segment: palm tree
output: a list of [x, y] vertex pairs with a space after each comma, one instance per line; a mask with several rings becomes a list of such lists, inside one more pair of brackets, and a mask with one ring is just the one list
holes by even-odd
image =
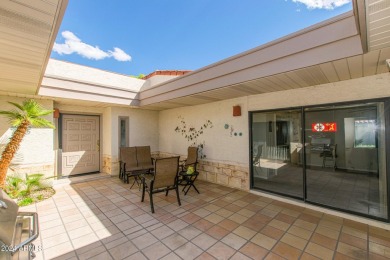
[[49, 114], [53, 112], [53, 110], [46, 110], [39, 104], [34, 100], [30, 99], [23, 102], [21, 105], [13, 102], [7, 102], [18, 108], [8, 111], [0, 111], [0, 115], [3, 115], [8, 118], [11, 125], [16, 128], [9, 142], [2, 153], [0, 160], [0, 188], [4, 187], [7, 171], [9, 166], [22, 141], [22, 140], [30, 126], [39, 127], [47, 127], [54, 128], [53, 124], [47, 120], [41, 117]]

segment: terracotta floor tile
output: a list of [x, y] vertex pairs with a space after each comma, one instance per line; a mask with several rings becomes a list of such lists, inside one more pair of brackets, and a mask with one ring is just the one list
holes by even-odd
[[228, 259], [236, 253], [236, 250], [235, 250], [229, 246], [221, 242], [218, 242], [209, 249], [206, 252], [218, 259]]
[[222, 239], [225, 236], [231, 232], [229, 231], [224, 228], [217, 225], [215, 225], [206, 231], [207, 234], [213, 237], [218, 240]]
[[368, 247], [367, 240], [361, 239], [351, 235], [345, 233], [341, 233], [339, 239], [339, 241], [350, 245], [364, 250], [367, 250], [367, 245]]
[[369, 239], [370, 242], [374, 242], [374, 243], [389, 247], [390, 247], [390, 238], [385, 237], [378, 235], [374, 234], [370, 234]]
[[390, 230], [388, 230], [376, 227], [370, 226], [369, 228], [369, 232], [370, 236], [376, 236], [386, 239], [384, 238], [390, 239]]
[[266, 224], [259, 222], [255, 219], [253, 218], [251, 218], [247, 220], [240, 225], [241, 226], [243, 226], [248, 228], [252, 230], [257, 232], [261, 230]]
[[314, 231], [316, 229], [317, 225], [300, 219], [297, 219], [294, 223], [293, 225], [297, 226], [301, 228], [303, 228], [310, 231]]
[[343, 226], [342, 231], [344, 233], [360, 238], [366, 240], [368, 239], [368, 233], [367, 231], [363, 231], [352, 227], [347, 226]]
[[202, 254], [203, 252], [201, 249], [192, 243], [190, 242], [188, 242], [177, 249], [176, 248], [175, 253], [183, 259], [193, 259]]
[[319, 260], [321, 259], [305, 252], [301, 255], [300, 260]]
[[369, 253], [369, 259], [372, 260], [387, 260], [390, 258], [386, 257], [372, 253]]
[[247, 256], [239, 252], [237, 252], [228, 260], [250, 260], [253, 258], [250, 258]]
[[275, 218], [275, 219], [289, 224], [293, 224], [295, 222], [296, 218], [297, 217], [294, 217], [287, 215], [283, 213], [279, 213]]
[[337, 246], [337, 252], [341, 253], [350, 257], [358, 259], [364, 259], [368, 258], [368, 253], [367, 251], [341, 242], [339, 242]]
[[191, 212], [186, 215], [180, 218], [189, 224], [191, 224], [199, 220], [200, 219], [202, 218], [197, 215]]
[[205, 252], [203, 253], [195, 259], [198, 260], [212, 260], [217, 259], [208, 253], [206, 252]]
[[234, 214], [229, 217], [228, 218], [228, 219], [233, 221], [239, 224], [241, 224], [247, 220], [249, 218], [247, 217], [237, 213], [236, 213]]
[[138, 249], [142, 249], [147, 247], [153, 244], [158, 241], [154, 236], [149, 233], [147, 233], [131, 240], [134, 245], [136, 245]]
[[[130, 256], [126, 257], [126, 260], [147, 260], [147, 259], [141, 252], [137, 252], [135, 253]], [[178, 259], [180, 259], [179, 257]]]
[[316, 233], [329, 237], [329, 238], [337, 240], [339, 236], [340, 232], [332, 229], [327, 228], [322, 226], [318, 226], [314, 233]]
[[335, 252], [334, 258], [332, 259], [337, 260], [352, 260], [357, 258], [353, 258], [338, 252]]
[[191, 242], [196, 245], [200, 248], [205, 251], [215, 244], [218, 240], [217, 240], [210, 236], [204, 233], [203, 233], [198, 236], [192, 239]]
[[365, 224], [351, 220], [347, 219], [346, 218], [343, 222], [343, 225], [346, 226], [359, 230], [364, 232], [368, 232], [368, 226], [369, 225]]
[[254, 230], [248, 228], [244, 226], [239, 226], [232, 232], [242, 237], [243, 238], [248, 240], [252, 238], [256, 233], [256, 231], [252, 231]]
[[302, 213], [299, 217], [299, 219], [315, 224], [318, 224], [320, 222], [321, 218], [321, 217], [311, 215], [311, 214]]
[[260, 246], [266, 249], [271, 250], [274, 245], [276, 244], [277, 240], [274, 239], [270, 237], [260, 233], [259, 233], [255, 235], [250, 241], [255, 244]]
[[224, 209], [234, 212], [236, 212], [242, 209], [241, 208], [241, 207], [238, 206], [233, 204], [230, 204], [226, 206], [225, 205]]
[[287, 259], [299, 259], [299, 258], [302, 253], [302, 251], [296, 248], [282, 242], [278, 242], [272, 250], [272, 252], [281, 256]]
[[272, 226], [273, 227], [281, 230], [286, 231], [289, 229], [290, 225], [291, 224], [285, 223], [287, 222], [280, 221], [276, 219], [274, 219], [268, 223], [268, 226]]
[[233, 233], [229, 233], [231, 234], [226, 235], [221, 241], [227, 245], [235, 249], [235, 250], [239, 250], [246, 242], [247, 244], [247, 239], [245, 239]]
[[303, 239], [288, 233], [285, 233], [283, 237], [280, 240], [280, 241], [285, 243], [286, 244], [294, 247], [300, 250], [303, 250], [308, 242], [307, 240]]
[[265, 257], [268, 253], [269, 251], [264, 248], [253, 243], [249, 242], [240, 249], [239, 251], [245, 255], [252, 258], [253, 259], [261, 259]]
[[334, 255], [334, 251], [326, 248], [315, 243], [311, 242], [309, 242], [309, 243], [305, 249], [305, 253], [306, 252], [317, 257], [324, 259], [332, 259], [333, 255]]
[[259, 222], [265, 224], [267, 224], [274, 218], [260, 213], [258, 213], [252, 217], [254, 219]]
[[310, 240], [310, 241], [327, 248], [331, 250], [335, 250], [337, 244], [337, 240], [330, 238], [326, 236], [322, 235], [318, 233], [314, 233]]
[[313, 232], [310, 231], [293, 225], [294, 226], [290, 226], [289, 230], [287, 232], [301, 238], [306, 239], [304, 240], [309, 240], [313, 233]]
[[230, 232], [231, 231], [235, 229], [239, 226], [239, 224], [231, 220], [227, 219], [224, 220], [217, 224]]
[[204, 218], [204, 219], [209, 221], [215, 224], [219, 223], [220, 222], [225, 219], [225, 218], [217, 214], [213, 213], [209, 215]]
[[267, 260], [282, 260], [287, 259], [283, 257], [274, 253], [270, 252], [268, 254], [264, 259]]
[[[163, 243], [172, 250], [175, 250], [181, 246], [187, 243], [189, 241], [182, 236], [176, 233], [162, 240]], [[181, 231], [183, 231], [182, 229]]]
[[192, 226], [204, 232], [205, 232], [209, 229], [215, 224], [211, 222], [204, 219], [200, 219], [200, 220], [192, 224]]
[[324, 227], [338, 231], [340, 231], [343, 225], [340, 223], [333, 222], [328, 220], [321, 220], [318, 224], [318, 226]]
[[270, 237], [274, 239], [278, 240], [283, 236], [284, 232], [282, 230], [274, 228], [275, 227], [268, 226], [266, 226], [259, 232]]
[[369, 253], [373, 253], [378, 255], [390, 258], [390, 248], [382, 245], [371, 242], [369, 242]]
[[164, 225], [160, 227], [151, 231], [151, 235], [152, 233], [157, 239], [162, 240], [164, 238], [169, 236], [173, 234], [175, 232], [172, 229], [167, 226]]
[[225, 217], [225, 218], [230, 216], [234, 214], [235, 213], [231, 211], [224, 208], [222, 208], [217, 211], [215, 213], [223, 217]]
[[162, 257], [171, 253], [171, 250], [162, 243], [161, 242], [157, 242], [142, 250], [142, 253], [150, 260], [156, 260], [161, 258]]

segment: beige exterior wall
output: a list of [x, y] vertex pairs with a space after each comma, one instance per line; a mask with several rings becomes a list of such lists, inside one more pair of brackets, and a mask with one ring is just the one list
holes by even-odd
[[360, 78], [315, 86], [305, 88], [282, 91], [250, 96], [248, 98], [248, 107], [249, 111], [261, 110], [277, 108], [282, 108], [302, 106], [331, 103], [352, 101], [357, 100], [372, 99], [386, 97], [390, 97], [390, 72], [376, 75]]
[[[187, 147], [191, 144], [179, 133], [175, 132], [175, 128], [180, 125], [180, 116], [187, 124], [187, 128], [193, 127], [197, 130], [207, 119], [213, 123], [213, 128], [207, 129], [198, 139], [198, 143], [205, 141], [205, 147], [204, 151], [207, 157], [199, 163], [200, 178], [209, 181], [236, 188], [249, 189], [249, 154], [248, 111], [264, 110], [311, 105], [390, 97], [390, 73], [379, 74], [379, 75], [304, 88], [257, 95], [189, 107], [167, 110], [160, 112], [159, 136], [160, 152], [167, 153], [185, 155]], [[233, 105], [241, 105], [242, 117], [232, 117]], [[230, 129], [233, 125], [233, 136], [230, 136]], [[242, 137], [234, 136], [234, 133], [241, 133]], [[225, 124], [230, 125], [226, 131]]]
[[151, 146], [151, 151], [158, 151], [158, 136], [159, 128], [158, 121], [159, 123], [158, 112], [145, 110], [127, 108], [123, 107], [111, 107], [105, 109], [103, 117], [104, 117], [103, 122], [103, 142], [104, 146], [103, 151], [103, 172], [113, 175], [117, 175], [119, 171], [119, 117], [129, 117], [129, 146]]
[[[204, 143], [203, 153], [207, 156], [200, 161], [198, 168], [200, 173], [199, 179], [232, 187], [247, 190], [249, 189], [249, 169], [248, 165], [249, 157], [248, 117], [247, 108], [247, 97], [244, 97], [201, 105], [161, 111], [159, 119], [159, 138], [160, 152], [186, 156], [188, 146], [192, 145], [194, 141], [187, 140], [181, 133], [174, 131], [177, 127], [181, 128], [185, 125], [187, 129], [194, 128], [197, 132], [209, 119], [212, 124], [211, 128], [203, 129], [203, 133], [195, 141], [198, 144]], [[233, 106], [237, 105], [241, 106], [242, 116], [233, 117]], [[186, 123], [183, 126], [181, 119]]]
[[[11, 171], [22, 174], [29, 173], [43, 173], [47, 175], [53, 175], [54, 169], [55, 156], [53, 146], [54, 130], [49, 128], [31, 128], [24, 138], [17, 153], [14, 158], [11, 164]], [[12, 134], [13, 130], [10, 126], [8, 120], [4, 117], [0, 115], [0, 147], [4, 148]], [[0, 96], [0, 110], [10, 110], [16, 108], [8, 103], [8, 101], [21, 104], [25, 99], [21, 98], [5, 96]], [[39, 103], [46, 109], [53, 109], [53, 102], [49, 100], [39, 100]], [[54, 122], [52, 114], [45, 117], [49, 121]]]

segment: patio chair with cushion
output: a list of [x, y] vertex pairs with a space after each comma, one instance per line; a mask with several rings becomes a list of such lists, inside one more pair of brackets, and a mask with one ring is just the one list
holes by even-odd
[[144, 170], [148, 171], [153, 170], [154, 167], [151, 155], [151, 150], [150, 146], [138, 146], [136, 147], [137, 159], [138, 167], [139, 167]]
[[182, 190], [183, 191], [184, 191], [186, 195], [191, 187], [193, 187], [197, 192], [199, 195], [199, 192], [194, 183], [200, 173], [197, 171], [198, 157], [198, 147], [188, 147], [188, 154], [186, 160], [184, 160], [181, 166], [181, 170], [179, 173], [179, 185], [183, 185], [184, 186]]
[[130, 188], [131, 189], [135, 183], [137, 183], [139, 187], [141, 182], [139, 178], [139, 177], [142, 172], [142, 167], [139, 167], [137, 161], [137, 156], [136, 147], [121, 147], [120, 150], [120, 176], [123, 181], [127, 183], [129, 183], [129, 178], [133, 176], [134, 180]]
[[141, 202], [145, 201], [144, 200], [145, 192], [146, 190], [149, 194], [151, 209], [152, 213], [154, 213], [153, 194], [166, 191], [166, 197], [169, 191], [174, 189], [176, 192], [177, 200], [180, 207], [181, 205], [178, 189], [178, 177], [177, 175], [179, 167], [179, 157], [168, 157], [168, 158], [155, 159], [155, 170], [153, 175], [144, 175], [143, 180], [142, 197]]

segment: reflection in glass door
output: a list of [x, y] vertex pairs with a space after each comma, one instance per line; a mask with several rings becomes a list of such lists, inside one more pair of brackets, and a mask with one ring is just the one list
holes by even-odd
[[301, 110], [285, 110], [273, 112], [252, 113], [252, 177], [252, 187], [303, 199], [302, 141], [301, 124]]
[[306, 165], [306, 186], [307, 192], [306, 201], [380, 218], [387, 218], [386, 167], [385, 163], [384, 102], [358, 105], [323, 107], [305, 109], [305, 143]]

